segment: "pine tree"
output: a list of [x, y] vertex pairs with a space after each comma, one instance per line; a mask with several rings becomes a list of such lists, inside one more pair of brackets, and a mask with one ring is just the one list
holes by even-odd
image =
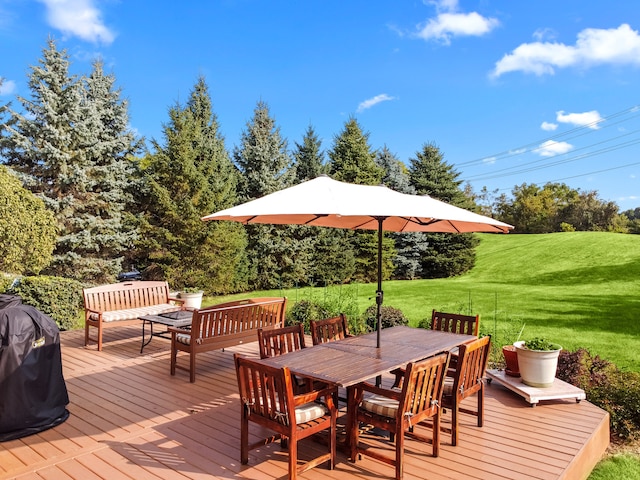
[[[241, 145], [234, 150], [234, 159], [242, 175], [241, 186], [242, 197], [245, 201], [261, 197], [293, 185], [295, 177], [295, 169], [287, 149], [287, 142], [283, 139], [266, 103], [259, 101], [256, 106], [252, 119], [247, 122], [246, 128], [241, 137]], [[294, 286], [307, 283], [309, 275], [310, 243], [303, 226], [287, 225], [254, 224], [245, 226], [248, 236], [248, 253], [250, 265], [250, 282], [253, 289], [268, 289]]]
[[[391, 233], [391, 238], [393, 238], [397, 254], [393, 259], [394, 269], [394, 278], [401, 279], [411, 279], [420, 278], [422, 270], [421, 263], [422, 256], [428, 248], [428, 240], [425, 234], [420, 232]], [[385, 145], [377, 154], [375, 162], [384, 171], [383, 182], [386, 186], [396, 191], [407, 194], [415, 194], [415, 190], [410, 181], [407, 167]]]
[[[368, 143], [369, 134], [363, 132], [359, 124], [353, 117], [346, 122], [342, 132], [335, 136], [333, 148], [329, 152], [330, 162], [328, 168], [330, 174], [334, 179], [350, 183], [366, 185], [377, 185], [381, 183], [383, 171], [375, 162], [375, 155]], [[377, 280], [377, 265], [378, 237], [376, 232], [357, 231], [359, 232], [344, 231], [338, 234], [344, 238], [344, 245], [349, 245], [353, 249], [355, 261], [354, 279], [363, 282], [371, 282]], [[391, 259], [396, 255], [392, 240], [385, 234], [383, 240], [383, 251], [382, 268], [383, 280], [391, 277], [393, 266]]]
[[293, 154], [295, 160], [296, 184], [305, 181], [313, 179], [321, 175], [324, 169], [324, 154], [321, 149], [321, 142], [311, 124], [307, 129], [303, 137], [302, 144], [295, 143], [296, 149]]
[[140, 144], [128, 129], [127, 103], [121, 100], [119, 90], [114, 90], [115, 78], [110, 75], [104, 75], [101, 62], [96, 62], [92, 73], [87, 79], [69, 75], [69, 57], [65, 50], [59, 51], [53, 39], [49, 39], [39, 66], [32, 67], [29, 82], [33, 100], [18, 97], [25, 113], [11, 112], [12, 118], [2, 141], [7, 163], [20, 173], [26, 187], [40, 196], [54, 213], [59, 233], [52, 263], [45, 273], [65, 276], [92, 283], [112, 281], [121, 268], [122, 252], [131, 246], [136, 233], [122, 219], [130, 198], [126, 191], [131, 171], [131, 164], [128, 157], [139, 150]]
[[164, 127], [165, 145], [153, 140], [153, 152], [142, 160], [143, 187], [140, 200], [144, 208], [139, 246], [142, 257], [146, 262], [143, 274], [149, 278], [161, 278], [167, 280], [173, 288], [198, 287], [210, 294], [222, 294], [246, 289], [246, 237], [242, 226], [231, 222], [201, 222], [201, 216], [232, 206], [237, 202], [237, 174], [226, 150], [212, 106], [205, 79], [200, 76], [185, 106], [178, 104], [169, 109], [169, 121]]
[[[459, 173], [454, 170], [453, 166], [445, 162], [442, 154], [437, 146], [433, 144], [424, 144], [421, 152], [416, 152], [416, 158], [410, 160], [410, 180], [417, 194], [430, 196], [438, 200], [463, 208], [474, 210], [474, 205], [461, 188], [462, 181], [458, 179]], [[436, 278], [447, 277], [461, 274], [472, 268], [475, 263], [475, 248], [479, 242], [473, 234], [432, 233], [426, 235], [428, 240], [429, 248], [421, 258], [422, 278]]]
[[[344, 247], [344, 240], [340, 233], [336, 234], [336, 229], [319, 227], [301, 227], [304, 238], [311, 252], [309, 283], [317, 285], [324, 285], [341, 283], [353, 276], [355, 269], [355, 260], [352, 249]], [[313, 127], [309, 126], [304, 136], [301, 144], [296, 143], [296, 149], [293, 154], [296, 164], [296, 183], [300, 183], [317, 177], [324, 172], [324, 155], [321, 149], [321, 142], [314, 131]]]

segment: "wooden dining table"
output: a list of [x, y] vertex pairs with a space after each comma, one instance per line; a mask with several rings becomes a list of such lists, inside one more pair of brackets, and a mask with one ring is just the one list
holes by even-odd
[[382, 329], [380, 347], [377, 347], [377, 336], [376, 332], [351, 337], [322, 344], [262, 360], [267, 364], [280, 368], [286, 366], [295, 374], [334, 384], [343, 387], [349, 387], [363, 381], [368, 380], [415, 361], [432, 356], [444, 351], [449, 351], [462, 344], [477, 338], [475, 336], [451, 333], [405, 326], [396, 326]]
[[[381, 330], [380, 347], [377, 347], [377, 332], [351, 337], [310, 347], [262, 360], [269, 365], [280, 368], [286, 366], [294, 374], [333, 384], [347, 389], [348, 405], [352, 405], [354, 387], [358, 383], [369, 380], [416, 361], [453, 349], [464, 343], [475, 340], [476, 336], [451, 333], [428, 329], [403, 326], [395, 326]], [[351, 425], [350, 419], [352, 406], [347, 409], [347, 425]], [[347, 431], [347, 443], [352, 435]]]

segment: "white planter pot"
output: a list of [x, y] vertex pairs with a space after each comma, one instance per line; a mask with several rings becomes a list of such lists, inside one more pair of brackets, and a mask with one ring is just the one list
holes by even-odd
[[201, 291], [199, 292], [180, 292], [179, 297], [180, 299], [184, 300], [183, 306], [187, 308], [194, 309], [200, 309], [202, 304], [203, 292]]
[[552, 387], [556, 374], [559, 354], [561, 349], [549, 351], [539, 351], [523, 348], [524, 341], [514, 342], [517, 352], [519, 370], [522, 380], [525, 384], [534, 387], [543, 388]]

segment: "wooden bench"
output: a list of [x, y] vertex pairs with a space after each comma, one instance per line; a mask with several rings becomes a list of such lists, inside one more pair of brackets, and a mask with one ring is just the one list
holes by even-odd
[[[196, 355], [203, 352], [220, 349], [241, 344], [247, 342], [254, 342], [258, 340], [257, 333], [258, 329], [270, 329], [283, 327], [284, 323], [286, 307], [286, 297], [265, 297], [242, 300], [215, 305], [194, 311], [193, 319], [190, 330], [179, 328], [168, 328], [172, 335], [171, 346], [171, 375], [175, 375], [176, 368], [188, 371], [190, 375], [190, 382], [195, 382]], [[178, 350], [189, 354], [189, 367], [177, 365], [177, 356]]]
[[[157, 281], [132, 281], [94, 287], [83, 289], [85, 316], [85, 346], [89, 345], [90, 341], [96, 342], [98, 351], [102, 351], [103, 335], [103, 328], [117, 324], [122, 321], [135, 320], [142, 316], [149, 315], [155, 315], [181, 309], [182, 300], [169, 297], [169, 290], [167, 282]], [[97, 328], [97, 337], [92, 337], [89, 332], [91, 327]]]

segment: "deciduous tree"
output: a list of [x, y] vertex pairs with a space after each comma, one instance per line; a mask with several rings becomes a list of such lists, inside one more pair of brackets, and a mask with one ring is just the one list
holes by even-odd
[[55, 220], [52, 212], [45, 207], [44, 202], [29, 191], [23, 188], [22, 184], [8, 168], [0, 165], [0, 271], [17, 274], [37, 274], [51, 262], [52, 254], [57, 236]]

